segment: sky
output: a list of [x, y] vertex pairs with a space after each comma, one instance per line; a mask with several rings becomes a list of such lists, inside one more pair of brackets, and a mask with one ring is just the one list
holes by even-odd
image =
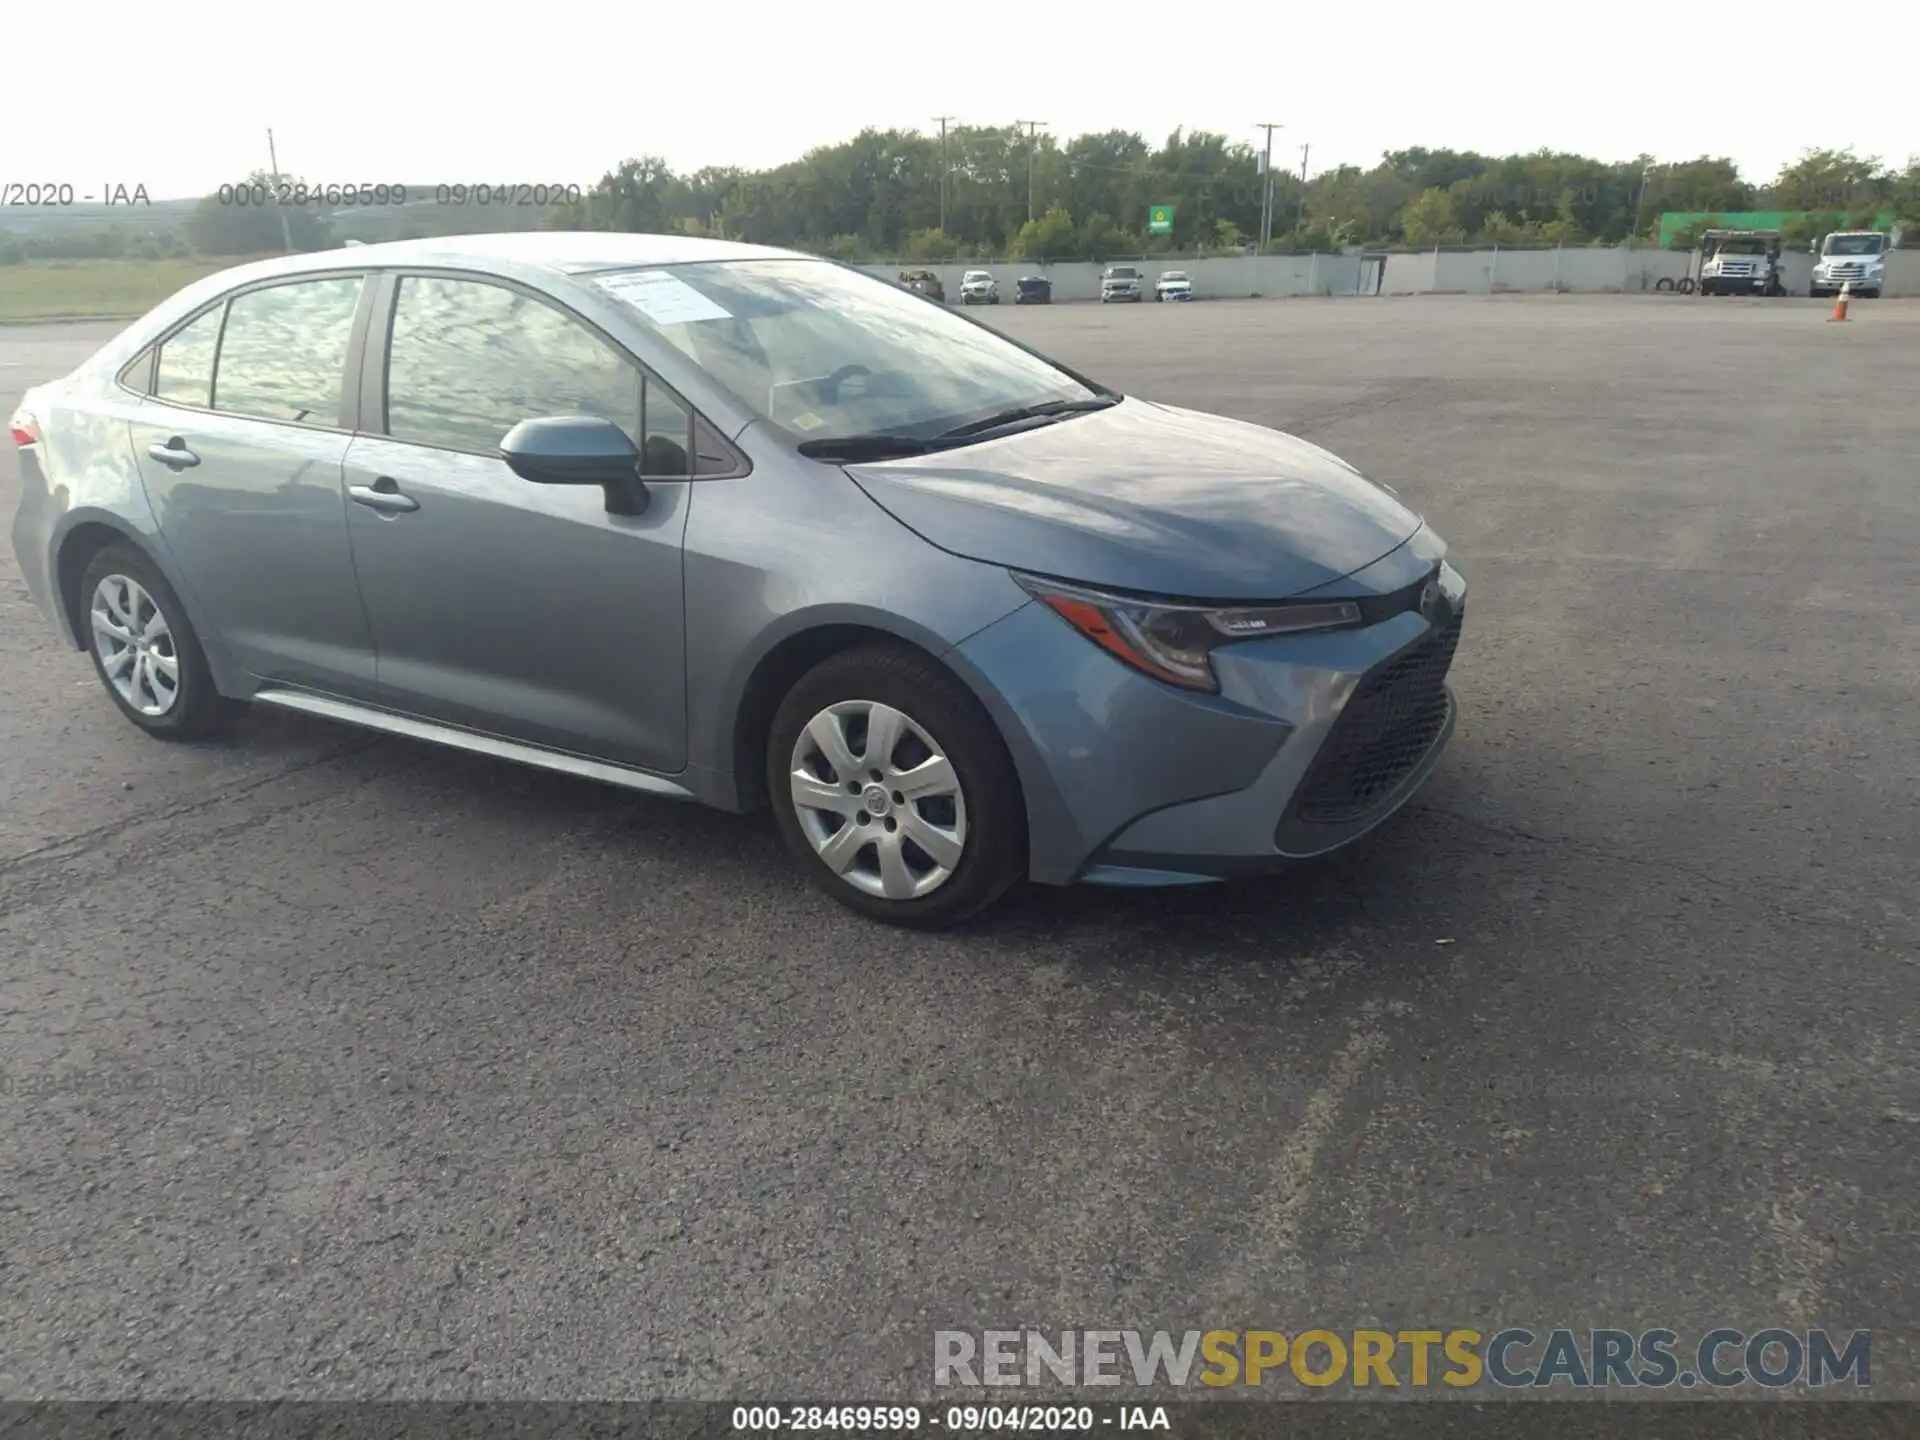
[[625, 157], [657, 153], [682, 172], [708, 165], [769, 166], [872, 126], [934, 130], [940, 113], [980, 126], [1035, 119], [1057, 138], [1109, 127], [1139, 131], [1156, 144], [1176, 127], [1211, 130], [1260, 144], [1259, 122], [1276, 122], [1275, 163], [1317, 172], [1341, 163], [1371, 166], [1384, 150], [1420, 146], [1500, 153], [1550, 148], [1610, 159], [1730, 156], [1749, 180], [1765, 181], [1807, 148], [1850, 148], [1901, 165], [1920, 150], [1920, 111], [1912, 81], [1920, 6], [1892, 0], [1871, 10], [1881, 40], [1851, 49], [1796, 41], [1809, 10], [1766, 11], [1771, 39], [1707, 47], [1682, 39], [1700, 12], [1657, 0], [1617, 0], [1585, 7], [1499, 0], [1458, 8], [1380, 0], [1367, 6], [1091, 6], [1084, 10], [894, 7], [857, 11], [764, 3], [572, 5], [460, 10], [408, 0], [332, 0], [324, 6], [179, 0], [163, 6], [106, 1], [34, 14], [34, 63], [9, 68], [0, 184], [53, 181], [85, 194], [141, 184], [153, 199], [204, 194], [265, 164], [271, 126], [282, 171], [315, 183], [591, 183]]

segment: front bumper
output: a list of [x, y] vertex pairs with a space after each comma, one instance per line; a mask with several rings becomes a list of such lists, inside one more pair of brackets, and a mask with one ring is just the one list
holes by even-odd
[[1142, 291], [1136, 287], [1122, 288], [1103, 289], [1101, 297], [1103, 301], [1139, 301], [1142, 297]]
[[1193, 297], [1190, 289], [1166, 289], [1158, 292], [1159, 298], [1165, 301], [1190, 301]]
[[[1370, 595], [1377, 620], [1357, 629], [1243, 642], [1214, 652], [1221, 694], [1192, 694], [1147, 678], [1089, 643], [1043, 606], [1031, 604], [970, 639], [950, 657], [986, 700], [1015, 754], [1029, 809], [1030, 878], [1041, 883], [1186, 884], [1278, 870], [1352, 844], [1387, 819], [1425, 784], [1454, 733], [1457, 709], [1446, 683], [1464, 612], [1466, 581], [1442, 561], [1443, 543], [1424, 529], [1396, 551], [1341, 584], [1340, 596]], [[1431, 577], [1447, 598], [1447, 613], [1435, 624], [1415, 609], [1420, 589]]]

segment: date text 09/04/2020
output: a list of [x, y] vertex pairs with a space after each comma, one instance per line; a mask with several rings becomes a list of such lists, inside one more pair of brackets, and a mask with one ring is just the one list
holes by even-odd
[[359, 182], [312, 184], [306, 182], [249, 180], [220, 186], [215, 197], [221, 205], [315, 207], [335, 208], [421, 204], [502, 207], [542, 207], [579, 202], [582, 188], [574, 183], [466, 184], [410, 185], [382, 182]]
[[1164, 1406], [1122, 1404], [1112, 1406], [1015, 1404], [989, 1406], [959, 1405], [923, 1412], [918, 1406], [822, 1405], [765, 1405], [733, 1407], [731, 1428], [738, 1433], [782, 1431], [843, 1431], [875, 1433], [907, 1433], [927, 1429], [971, 1434], [1008, 1431], [1053, 1434], [1111, 1427], [1124, 1431], [1141, 1430], [1169, 1431], [1172, 1427]]

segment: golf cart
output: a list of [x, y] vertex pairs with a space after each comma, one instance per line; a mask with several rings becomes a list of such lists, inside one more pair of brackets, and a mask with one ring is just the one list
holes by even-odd
[[1776, 230], [1708, 230], [1703, 233], [1699, 247], [1700, 267], [1697, 292], [1702, 295], [1745, 294], [1780, 296], [1786, 294], [1782, 278], [1780, 233]]

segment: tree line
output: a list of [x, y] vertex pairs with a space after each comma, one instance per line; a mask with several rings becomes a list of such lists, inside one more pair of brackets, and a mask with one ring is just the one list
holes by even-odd
[[[1178, 130], [1157, 147], [1135, 132], [1105, 131], [1059, 140], [1009, 127], [959, 127], [942, 136], [875, 128], [770, 169], [708, 168], [682, 174], [652, 155], [626, 160], [570, 204], [537, 208], [419, 203], [324, 212], [309, 206], [280, 212], [206, 197], [185, 207], [175, 223], [71, 225], [0, 236], [0, 263], [35, 258], [254, 254], [324, 248], [347, 238], [372, 240], [464, 231], [541, 227], [683, 233], [795, 248], [853, 261], [1012, 259], [1074, 260], [1241, 251], [1258, 241], [1267, 182], [1259, 150], [1221, 134]], [[1729, 158], [1609, 161], [1550, 151], [1504, 156], [1416, 147], [1388, 152], [1371, 168], [1345, 165], [1310, 175], [1273, 166], [1270, 248], [1294, 253], [1350, 247], [1654, 243], [1662, 212], [1819, 211], [1800, 230], [1855, 228], [1890, 213], [1920, 231], [1920, 161], [1899, 167], [1845, 150], [1810, 150], [1766, 182], [1747, 180]], [[1171, 206], [1171, 233], [1150, 233], [1148, 211]], [[435, 186], [407, 186], [410, 195], [432, 196]]]

